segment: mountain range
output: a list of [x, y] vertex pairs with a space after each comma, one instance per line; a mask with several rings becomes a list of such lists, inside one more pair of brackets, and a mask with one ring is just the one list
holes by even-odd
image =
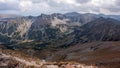
[[70, 12], [72, 13], [61, 14], [60, 13], [56, 13], [49, 15], [42, 14], [39, 16], [15, 16], [14, 14], [12, 18], [11, 16], [13, 15], [7, 15], [9, 16], [5, 15], [6, 16], [1, 15], [0, 22], [0, 36], [1, 36], [5, 37], [3, 38], [4, 40], [1, 39], [0, 42], [2, 43], [10, 41], [9, 42], [9, 43], [14, 42], [23, 41], [27, 40], [25, 41], [37, 41], [46, 40], [44, 41], [49, 40], [53, 40], [61, 38], [65, 38], [63, 36], [70, 34], [73, 32], [75, 32], [75, 29], [79, 29], [77, 28], [82, 26], [85, 27], [82, 25], [87, 25], [89, 23], [92, 23], [92, 24], [89, 24], [92, 25], [94, 23], [91, 22], [99, 22], [99, 20], [95, 20], [101, 18], [101, 17], [104, 18], [103, 21], [108, 22], [104, 19], [114, 19], [113, 22], [111, 23], [116, 22], [115, 19], [118, 20], [119, 20], [120, 16], [110, 15], [112, 16], [106, 15], [98, 14], [100, 15], [87, 13], [86, 14], [82, 14], [74, 12]]
[[120, 64], [120, 49], [119, 51], [120, 45], [120, 16], [118, 15], [113, 15], [95, 14], [87, 13], [83, 14], [75, 12], [70, 12], [72, 13], [59, 14], [61, 13], [55, 13], [47, 15], [48, 14], [42, 14], [38, 16], [29, 16], [9, 15], [0, 15], [0, 49], [4, 50], [8, 49], [14, 51], [18, 51], [25, 54], [36, 57], [40, 59], [43, 59], [49, 62], [71, 61], [75, 61], [84, 64], [97, 66], [99, 68], [103, 66], [102, 68], [119, 68]]

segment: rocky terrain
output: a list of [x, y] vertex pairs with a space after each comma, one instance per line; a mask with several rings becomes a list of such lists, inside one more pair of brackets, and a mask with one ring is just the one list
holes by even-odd
[[[53, 53], [51, 57], [49, 55], [47, 59], [46, 59], [47, 61], [41, 59], [40, 61], [38, 58], [30, 56], [30, 55], [23, 54], [23, 53], [12, 50], [9, 50], [4, 47], [5, 46], [1, 47], [3, 49], [0, 49], [0, 67], [3, 68], [119, 68], [120, 66], [120, 47], [119, 42], [120, 44], [119, 40], [118, 42], [99, 42], [87, 43], [80, 45], [82, 44], [78, 44], [74, 46], [72, 46], [66, 49], [62, 49]], [[43, 54], [38, 54], [41, 55]]]
[[83, 64], [82, 64], [75, 62], [48, 62], [39, 60], [33, 57], [31, 57], [24, 55], [20, 53], [13, 52], [9, 50], [0, 50], [1, 51], [0, 54], [0, 67], [3, 68], [70, 68], [68, 67], [72, 68], [76, 68], [75, 67], [79, 68], [82, 67], [87, 67], [85, 68], [90, 67], [94, 67], [96, 66], [91, 66]]

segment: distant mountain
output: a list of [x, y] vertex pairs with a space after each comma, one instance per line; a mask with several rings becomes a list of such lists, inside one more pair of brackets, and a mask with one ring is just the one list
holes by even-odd
[[[36, 17], [32, 16], [16, 17], [12, 16], [14, 17], [5, 17], [7, 18], [2, 17], [0, 23], [0, 33], [3, 34], [8, 35], [6, 36], [10, 37], [15, 40], [16, 38], [16, 41], [23, 40], [47, 40], [58, 39], [64, 36], [65, 35], [70, 33], [73, 32], [75, 27], [78, 26], [82, 26], [82, 25], [95, 19], [97, 18], [93, 16], [95, 15], [88, 15], [88, 17], [86, 13], [86, 15], [82, 15], [78, 13], [73, 13], [63, 14], [55, 13], [50, 15], [42, 14], [41, 15]], [[73, 15], [74, 16], [69, 16], [69, 15]]]
[[82, 26], [81, 27], [80, 29], [76, 29], [74, 34], [75, 34], [76, 37], [74, 38], [78, 40], [77, 41], [85, 42], [98, 41], [116, 41], [120, 40], [120, 33], [119, 35], [120, 31], [119, 28], [120, 30], [120, 21], [114, 20], [116, 19], [106, 18], [101, 17], [93, 21], [91, 21], [91, 22], [86, 24]]
[[120, 15], [109, 15], [99, 14], [99, 16], [106, 18], [112, 18], [120, 21]]
[[72, 12], [68, 13], [63, 14], [68, 17], [73, 17], [80, 16], [82, 14], [75, 12]]
[[81, 24], [82, 25], [92, 21], [100, 17], [101, 16], [97, 16], [96, 14], [85, 13], [87, 14], [82, 14], [74, 12], [70, 13], [66, 13], [65, 16], [69, 19], [70, 19], [71, 22], [76, 22], [77, 24], [77, 22]]
[[5, 19], [9, 18], [13, 18], [20, 17], [19, 15], [11, 14], [0, 14], [0, 19], [4, 19], [7, 18]]
[[[35, 41], [39, 41], [43, 40], [45, 41], [50, 40], [48, 41], [53, 40], [57, 40], [61, 38], [64, 39], [64, 37], [69, 35], [70, 34], [76, 30], [74, 29], [76, 29], [82, 26], [84, 27], [84, 24], [87, 24], [92, 25], [92, 22], [100, 22], [98, 21], [94, 21], [97, 19], [101, 17], [106, 18], [110, 17], [105, 15], [90, 14], [92, 13], [81, 14], [76, 12], [72, 12], [70, 13], [63, 14], [57, 13], [55, 13], [50, 15], [42, 14], [39, 16], [24, 16], [10, 15], [6, 16], [8, 15], [1, 15], [0, 22], [0, 33], [3, 35], [5, 35], [9, 37], [10, 39], [11, 37], [11, 41], [19, 42], [27, 40], [30, 41], [28, 40]], [[114, 17], [118, 19], [119, 19], [119, 16], [113, 16], [114, 19]], [[110, 18], [112, 17], [111, 15]], [[106, 20], [105, 22], [107, 22]]]

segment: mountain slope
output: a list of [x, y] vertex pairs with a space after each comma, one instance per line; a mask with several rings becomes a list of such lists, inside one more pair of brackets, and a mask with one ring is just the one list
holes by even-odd
[[48, 55], [47, 60], [52, 61], [62, 61], [60, 60], [67, 61], [76, 61], [86, 64], [95, 65], [93, 64], [100, 66], [102, 67], [100, 68], [104, 68], [105, 65], [105, 68], [119, 68], [120, 64], [119, 61], [120, 63], [120, 49], [119, 51], [120, 47], [120, 41], [116, 41], [118, 42], [95, 42], [82, 44], [78, 44], [70, 47], [66, 49], [62, 49], [58, 51], [57, 51], [54, 53], [52, 53], [52, 56], [49, 56]]
[[[11, 41], [19, 42], [24, 41], [38, 41], [45, 40], [43, 41], [52, 40], [58, 40], [60, 38], [64, 38], [64, 36], [68, 36], [67, 35], [72, 33], [76, 29], [77, 29], [85, 24], [95, 22], [94, 20], [96, 20], [96, 19], [101, 17], [101, 16], [105, 18], [107, 18], [109, 17], [105, 15], [89, 14], [91, 13], [82, 14], [74, 12], [70, 12], [72, 13], [61, 14], [59, 13], [49, 14], [51, 15], [42, 14], [39, 16], [21, 16], [17, 17], [19, 16], [7, 17], [8, 18], [1, 17], [0, 22], [0, 33], [7, 36], [11, 38]], [[116, 16], [117, 18], [120, 16]], [[91, 25], [93, 24], [88, 24]], [[97, 20], [96, 22], [98, 22]]]
[[74, 33], [76, 37], [74, 38], [78, 40], [77, 41], [85, 42], [96, 41], [116, 41], [120, 40], [120, 33], [119, 35], [120, 31], [119, 28], [120, 30], [120, 21], [114, 20], [115, 19], [105, 18], [99, 18], [95, 20], [82, 26], [80, 29], [76, 29], [75, 33]]
[[[96, 19], [94, 15], [87, 14], [85, 15], [77, 13], [73, 13], [63, 14], [55, 13], [50, 15], [42, 14], [39, 16], [33, 17], [35, 16], [29, 16], [9, 18], [1, 18], [0, 21], [0, 33], [4, 35], [4, 34], [12, 39], [12, 41], [19, 42], [27, 40], [29, 41], [30, 40], [34, 41], [49, 40], [53, 40], [53, 39], [55, 40], [61, 38], [63, 38], [63, 36], [69, 34], [75, 30], [73, 29], [77, 26], [82, 26], [82, 25], [95, 19]], [[69, 15], [74, 15], [72, 16]], [[80, 15], [77, 15], [78, 14]]]

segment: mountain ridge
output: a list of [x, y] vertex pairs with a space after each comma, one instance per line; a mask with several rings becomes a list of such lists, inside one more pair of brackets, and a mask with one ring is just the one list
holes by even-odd
[[[0, 33], [8, 35], [12, 39], [17, 40], [14, 42], [25, 40], [44, 40], [51, 39], [51, 41], [53, 37], [53, 39], [62, 38], [62, 36], [72, 33], [76, 27], [80, 27], [86, 24], [86, 23], [90, 23], [95, 20], [101, 18], [101, 16], [103, 16], [103, 18], [108, 19], [108, 17], [104, 17], [107, 15], [101, 15], [100, 16], [96, 14], [89, 14], [91, 13], [81, 14], [76, 12], [70, 12], [72, 13], [61, 14], [59, 13], [55, 13], [50, 15], [42, 14], [39, 16], [26, 16], [22, 17], [8, 18], [3, 18], [3, 21], [1, 18], [0, 25]], [[53, 33], [48, 34], [48, 31], [53, 32]], [[114, 19], [110, 17], [112, 19], [115, 21]]]

